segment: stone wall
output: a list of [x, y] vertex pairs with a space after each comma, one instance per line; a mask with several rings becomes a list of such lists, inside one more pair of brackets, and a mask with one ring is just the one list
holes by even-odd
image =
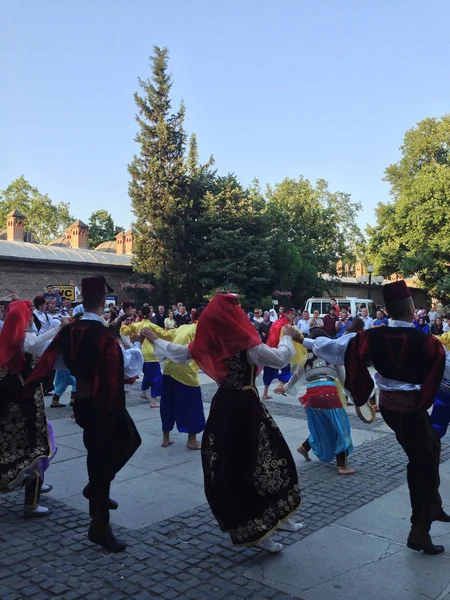
[[11, 295], [15, 295], [22, 299], [32, 299], [37, 295], [43, 292], [47, 285], [68, 285], [70, 279], [74, 279], [77, 286], [81, 289], [81, 279], [88, 276], [103, 275], [114, 290], [114, 295], [117, 295], [120, 303], [127, 295], [119, 291], [119, 283], [130, 279], [132, 272], [132, 267], [119, 267], [110, 265], [66, 264], [48, 261], [42, 262], [37, 261], [7, 260], [0, 260], [0, 301], [11, 300]]

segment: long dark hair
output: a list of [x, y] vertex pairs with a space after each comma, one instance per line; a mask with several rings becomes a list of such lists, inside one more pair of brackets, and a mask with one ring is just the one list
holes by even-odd
[[364, 321], [359, 317], [355, 317], [352, 321], [352, 323], [350, 327], [345, 331], [345, 334], [353, 333], [357, 333], [363, 330], [364, 330]]

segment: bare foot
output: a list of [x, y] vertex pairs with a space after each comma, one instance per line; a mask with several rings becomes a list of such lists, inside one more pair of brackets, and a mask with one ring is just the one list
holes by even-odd
[[261, 398], [261, 400], [268, 400], [272, 398], [272, 397], [267, 395], [263, 395]]
[[197, 441], [188, 441], [187, 444], [187, 448], [189, 449], [193, 449], [197, 450], [201, 449], [201, 444], [200, 442], [196, 440]]
[[304, 457], [307, 462], [311, 462], [311, 457], [310, 459], [309, 454], [302, 445], [301, 446], [297, 448], [297, 452], [301, 454]]
[[356, 471], [353, 468], [349, 467], [344, 468], [338, 467], [338, 474], [341, 475], [350, 475], [355, 474]]
[[160, 407], [159, 403], [155, 401], [151, 401], [150, 406], [150, 408], [158, 408]]
[[149, 399], [147, 394], [144, 390], [140, 395], [140, 398], [148, 400]]
[[175, 442], [171, 439], [166, 439], [164, 438], [161, 445], [163, 448], [168, 446], [174, 443]]

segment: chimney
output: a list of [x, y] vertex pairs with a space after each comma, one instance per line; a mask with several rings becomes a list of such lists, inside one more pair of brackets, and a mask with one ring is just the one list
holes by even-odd
[[126, 232], [122, 231], [115, 236], [116, 242], [116, 254], [122, 255], [125, 254], [125, 233]]
[[18, 210], [16, 209], [8, 213], [6, 217], [7, 221], [7, 241], [11, 241], [24, 242], [24, 221], [26, 217]]
[[66, 237], [67, 241], [72, 249], [87, 249], [88, 245], [88, 226], [80, 220], [76, 220], [66, 231]]
[[339, 260], [336, 266], [336, 271], [338, 276], [342, 276], [343, 266], [343, 264], [342, 260]]
[[134, 231], [132, 228], [126, 232], [125, 235], [125, 254], [127, 255], [131, 255], [133, 251], [133, 237]]

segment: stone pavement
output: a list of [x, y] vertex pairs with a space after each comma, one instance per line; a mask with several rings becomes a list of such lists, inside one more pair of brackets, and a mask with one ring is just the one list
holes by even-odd
[[[22, 492], [0, 496], [0, 600], [34, 599], [95, 600], [105, 598], [109, 600], [158, 598], [171, 599], [252, 599], [352, 600], [423, 599], [450, 600], [450, 525], [434, 524], [433, 537], [448, 548], [443, 556], [431, 557], [409, 551], [404, 544], [408, 530], [409, 504], [405, 479], [405, 459], [392, 434], [379, 417], [373, 425], [364, 425], [354, 414], [350, 414], [355, 449], [350, 462], [357, 470], [356, 476], [339, 477], [333, 465], [325, 465], [314, 459], [308, 464], [294, 451], [307, 434], [306, 415], [296, 399], [279, 397], [266, 404], [282, 430], [297, 462], [303, 499], [299, 517], [305, 524], [304, 530], [296, 534], [281, 532], [274, 536], [286, 546], [280, 555], [269, 555], [255, 549], [232, 548], [227, 536], [219, 531], [204, 498], [200, 453], [185, 448], [186, 435], [174, 433], [175, 445], [161, 449], [159, 412], [140, 399], [138, 381], [127, 394], [128, 406], [144, 441], [141, 447], [113, 484], [113, 497], [120, 502], [120, 509], [111, 513], [115, 531], [130, 544], [124, 554], [111, 555], [87, 541], [86, 534], [88, 525], [87, 502], [80, 493], [86, 482], [85, 452], [80, 431], [70, 417], [69, 409], [48, 409], [57, 437], [58, 451], [45, 480], [55, 487], [43, 503], [54, 510], [47, 519], [25, 522], [21, 516]], [[450, 461], [442, 463], [442, 496], [450, 503], [450, 465]], [[202, 385], [206, 414], [216, 386], [203, 376]], [[449, 446], [443, 444], [443, 460], [450, 458]]]

